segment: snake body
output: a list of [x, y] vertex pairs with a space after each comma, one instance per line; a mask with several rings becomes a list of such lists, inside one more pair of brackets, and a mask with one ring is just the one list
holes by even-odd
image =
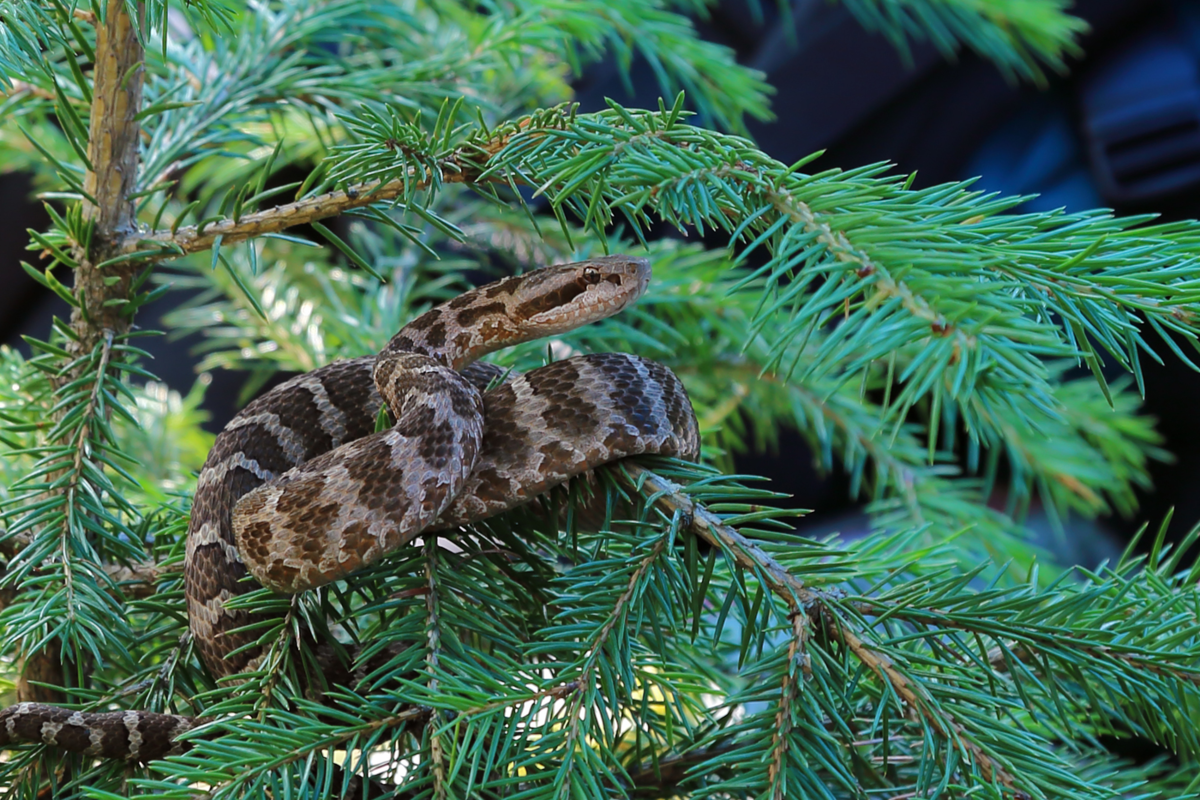
[[[527, 502], [571, 478], [619, 458], [650, 453], [695, 460], [700, 448], [696, 420], [683, 386], [668, 368], [637, 356], [613, 353], [579, 356], [555, 362], [487, 389], [501, 376], [501, 369], [475, 360], [496, 349], [566, 331], [620, 311], [644, 292], [650, 276], [649, 262], [641, 258], [609, 256], [510, 277], [460, 295], [411, 321], [375, 356], [340, 361], [285, 382], [248, 405], [219, 434], [199, 476], [188, 533], [184, 576], [190, 629], [204, 665], [218, 679], [253, 668], [261, 656], [252, 634], [236, 630], [253, 621], [246, 611], [227, 607], [227, 601], [256, 587], [245, 575], [278, 592], [297, 592], [338, 580], [426, 533], [470, 524]], [[139, 711], [85, 713], [25, 702], [0, 711], [0, 743], [39, 742], [98, 755], [147, 761], [179, 750], [176, 736], [193, 725], [193, 718]], [[385, 402], [396, 424], [375, 433], [379, 411]]]

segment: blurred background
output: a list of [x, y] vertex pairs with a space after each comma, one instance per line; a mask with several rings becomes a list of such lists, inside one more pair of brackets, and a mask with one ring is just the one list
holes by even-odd
[[[968, 52], [951, 62], [929, 45], [915, 44], [905, 58], [886, 39], [863, 29], [842, 7], [820, 0], [793, 0], [789, 21], [773, 0], [724, 0], [696, 23], [705, 37], [735, 49], [741, 62], [763, 71], [776, 89], [773, 123], [750, 123], [750, 133], [762, 149], [786, 164], [819, 149], [826, 153], [806, 169], [849, 168], [887, 159], [902, 173], [917, 172], [916, 186], [978, 177], [977, 188], [1009, 194], [1038, 195], [1027, 201], [1027, 210], [1113, 208], [1120, 214], [1153, 213], [1172, 220], [1200, 213], [1200, 0], [1077, 0], [1072, 10], [1092, 26], [1068, 75], [1052, 76], [1044, 87], [1017, 83]], [[1174, 358], [1164, 366], [1145, 361], [1146, 410], [1157, 419], [1174, 463], [1152, 463], [1153, 490], [1144, 492], [1136, 518], [1068, 522], [1066, 536], [1047, 533], [1045, 541], [1064, 562], [1091, 565], [1117, 551], [1143, 521], [1156, 527], [1171, 507], [1176, 508], [1171, 537], [1177, 539], [1200, 518], [1200, 376]], [[0, 228], [0, 341], [29, 352], [20, 335], [44, 336], [63, 304], [25, 275], [19, 263], [26, 255], [27, 228], [44, 229], [48, 223], [25, 175], [0, 174], [0, 201], [6, 220]], [[816, 510], [814, 530], [865, 531], [866, 521], [848, 499], [848, 483], [840, 474], [819, 475], [803, 441], [790, 435], [779, 441], [776, 453], [741, 457], [738, 471], [771, 477], [775, 489], [794, 495], [793, 505]], [[593, 65], [576, 85], [583, 111], [603, 109], [606, 96], [631, 106], [656, 107], [660, 90], [647, 64], [635, 64], [628, 82], [612, 62]], [[152, 337], [141, 341], [156, 358], [150, 369], [173, 388], [186, 393], [196, 381], [195, 338]], [[218, 431], [235, 411], [244, 374], [213, 374], [204, 402], [211, 431]], [[176, 292], [140, 313], [139, 324], [162, 330], [160, 316], [183, 299]], [[1034, 526], [1047, 527], [1034, 510]]]

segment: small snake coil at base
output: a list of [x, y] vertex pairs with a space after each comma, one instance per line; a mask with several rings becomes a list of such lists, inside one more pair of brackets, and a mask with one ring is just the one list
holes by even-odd
[[[219, 434], [198, 479], [187, 537], [184, 573], [189, 625], [203, 663], [214, 677], [223, 678], [254, 668], [263, 654], [253, 647], [254, 635], [236, 630], [260, 619], [225, 603], [255, 587], [242, 579], [248, 572], [266, 587], [291, 594], [338, 580], [409, 543], [420, 534], [470, 524], [528, 502], [559, 484], [604, 464], [629, 456], [655, 454], [695, 460], [699, 452], [697, 421], [681, 382], [667, 367], [636, 356], [615, 353], [584, 355], [555, 362], [488, 389], [504, 372], [476, 359], [497, 349], [564, 332], [619, 312], [643, 293], [651, 275], [647, 259], [617, 255], [540, 269], [468, 291], [409, 322], [376, 356], [340, 361], [287, 381], [246, 406]], [[137, 711], [83, 712], [24, 702], [0, 711], [0, 746], [32, 741], [98, 756], [148, 761], [182, 750], [175, 737], [195, 724], [191, 717]], [[375, 433], [376, 419], [385, 402], [396, 424]]]

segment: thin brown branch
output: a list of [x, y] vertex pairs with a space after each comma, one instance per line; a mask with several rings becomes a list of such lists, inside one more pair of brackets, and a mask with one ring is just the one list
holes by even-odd
[[640, 487], [647, 487], [660, 496], [657, 503], [672, 511], [681, 511], [688, 520], [691, 531], [710, 543], [732, 554], [739, 565], [761, 576], [769, 588], [792, 607], [807, 608], [821, 596], [809, 588], [758, 546], [684, 493], [681, 487], [634, 463], [625, 463], [622, 468], [631, 481], [630, 486], [636, 490]]
[[[126, 255], [141, 251], [160, 249], [164, 258], [210, 249], [219, 237], [223, 246], [335, 216], [344, 212], [397, 198], [402, 195], [429, 188], [431, 181], [427, 178], [418, 178], [416, 170], [412, 169], [407, 177], [386, 182], [372, 181], [353, 185], [343, 190], [336, 190], [243, 215], [237, 220], [229, 218], [203, 225], [141, 233], [131, 232], [118, 245], [119, 252]], [[471, 183], [481, 174], [477, 165], [504, 147], [512, 137], [512, 133], [499, 136], [483, 144], [472, 144], [453, 153], [437, 165], [438, 184]], [[507, 177], [494, 177], [490, 181], [507, 183]]]
[[79, 352], [89, 352], [104, 330], [122, 334], [132, 324], [124, 305], [113, 301], [126, 298], [137, 266], [121, 262], [101, 269], [95, 267], [118, 253], [121, 238], [136, 231], [135, 205], [128, 199], [136, 184], [139, 163], [138, 148], [140, 129], [136, 116], [141, 106], [144, 74], [143, 53], [133, 20], [128, 16], [125, 0], [108, 0], [106, 19], [97, 29], [94, 89], [89, 126], [88, 157], [91, 165], [83, 184], [89, 198], [84, 201], [84, 216], [93, 223], [92, 252], [79, 254], [80, 265], [75, 277], [80, 306], [72, 315], [72, 327], [79, 337]]
[[[84, 202], [84, 216], [93, 224], [92, 253], [77, 252], [79, 266], [75, 273], [75, 291], [80, 304], [72, 312], [71, 325], [74, 335], [66, 347], [80, 366], [54, 378], [55, 388], [61, 388], [84, 376], [88, 356], [103, 342], [104, 350], [96, 386], [103, 382], [114, 335], [128, 331], [131, 321], [119, 301], [128, 295], [135, 269], [131, 264], [116, 264], [101, 270], [95, 266], [107, 259], [117, 238], [135, 229], [133, 204], [127, 199], [137, 178], [139, 125], [135, 117], [141, 105], [143, 74], [143, 52], [124, 0], [108, 0], [106, 17], [96, 30], [93, 101], [90, 112], [87, 153], [90, 166], [83, 183], [89, 199]], [[48, 693], [37, 684], [66, 686], [58, 640], [51, 639], [36, 653], [22, 655], [17, 694], [19, 701], [59, 703], [66, 699], [57, 692]], [[73, 468], [78, 475], [92, 428], [87, 422], [69, 434], [77, 439], [61, 443], [76, 449]], [[69, 505], [77, 488], [77, 480], [68, 481], [62, 490]], [[88, 409], [94, 414], [95, 392]], [[73, 517], [68, 508], [66, 519]]]
[[627, 769], [629, 796], [636, 798], [657, 798], [685, 796], [684, 792], [679, 791], [679, 787], [688, 779], [688, 772], [695, 766], [715, 757], [734, 750], [737, 746], [733, 744], [723, 744], [658, 758], [640, 765]]
[[458, 718], [464, 721], [473, 716], [492, 713], [500, 709], [509, 708], [516, 708], [542, 699], [558, 700], [576, 693], [580, 687], [580, 683], [576, 679], [533, 692], [530, 696], [518, 699], [507, 698], [503, 700], [486, 703], [467, 709], [459, 714]]
[[[385, 183], [375, 181], [329, 192], [282, 205], [243, 215], [237, 220], [229, 218], [205, 225], [180, 227], [174, 232], [165, 230], [127, 235], [120, 244], [120, 252], [126, 254], [161, 247], [164, 257], [187, 254], [210, 249], [218, 237], [227, 245], [323, 219], [378, 202], [394, 199], [406, 190], [426, 188], [426, 182], [395, 180]], [[465, 182], [466, 177], [458, 172], [444, 175], [443, 183]]]
[[797, 666], [803, 664], [802, 671], [808, 673], [808, 667], [805, 652], [808, 636], [808, 614], [793, 603], [790, 611], [793, 633], [789, 646], [788, 668], [783, 676], [779, 702], [772, 739], [772, 753], [768, 776], [773, 798], [777, 800], [786, 800], [787, 792], [785, 761], [791, 746], [790, 737], [792, 729], [792, 705], [798, 689]]
[[109, 580], [114, 584], [119, 586], [121, 594], [127, 599], [143, 599], [154, 595], [156, 591], [156, 584], [169, 571], [156, 564], [150, 563], [139, 563], [128, 565], [106, 564], [104, 570]]

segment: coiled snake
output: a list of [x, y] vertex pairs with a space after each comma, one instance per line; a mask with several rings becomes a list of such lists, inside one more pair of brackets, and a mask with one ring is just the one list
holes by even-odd
[[[255, 666], [254, 635], [235, 630], [251, 621], [246, 611], [227, 608], [226, 601], [255, 588], [246, 573], [276, 591], [293, 593], [335, 581], [405, 545], [421, 533], [465, 525], [508, 510], [602, 464], [633, 455], [660, 454], [695, 460], [700, 449], [695, 415], [681, 383], [668, 368], [637, 356], [610, 353], [578, 356], [544, 366], [485, 391], [502, 370], [475, 360], [496, 349], [564, 332], [618, 312], [642, 294], [651, 274], [646, 258], [609, 256], [537, 270], [464, 293], [409, 322], [376, 356], [340, 361], [285, 382], [248, 405], [219, 434], [199, 476], [187, 538], [185, 584], [190, 628], [204, 664], [214, 677], [230, 676]], [[175, 737], [194, 725], [191, 717], [136, 711], [89, 713], [24, 702], [0, 711], [0, 744], [38, 742], [99, 756], [148, 761], [182, 749]], [[373, 432], [384, 401], [396, 422], [389, 430]]]

